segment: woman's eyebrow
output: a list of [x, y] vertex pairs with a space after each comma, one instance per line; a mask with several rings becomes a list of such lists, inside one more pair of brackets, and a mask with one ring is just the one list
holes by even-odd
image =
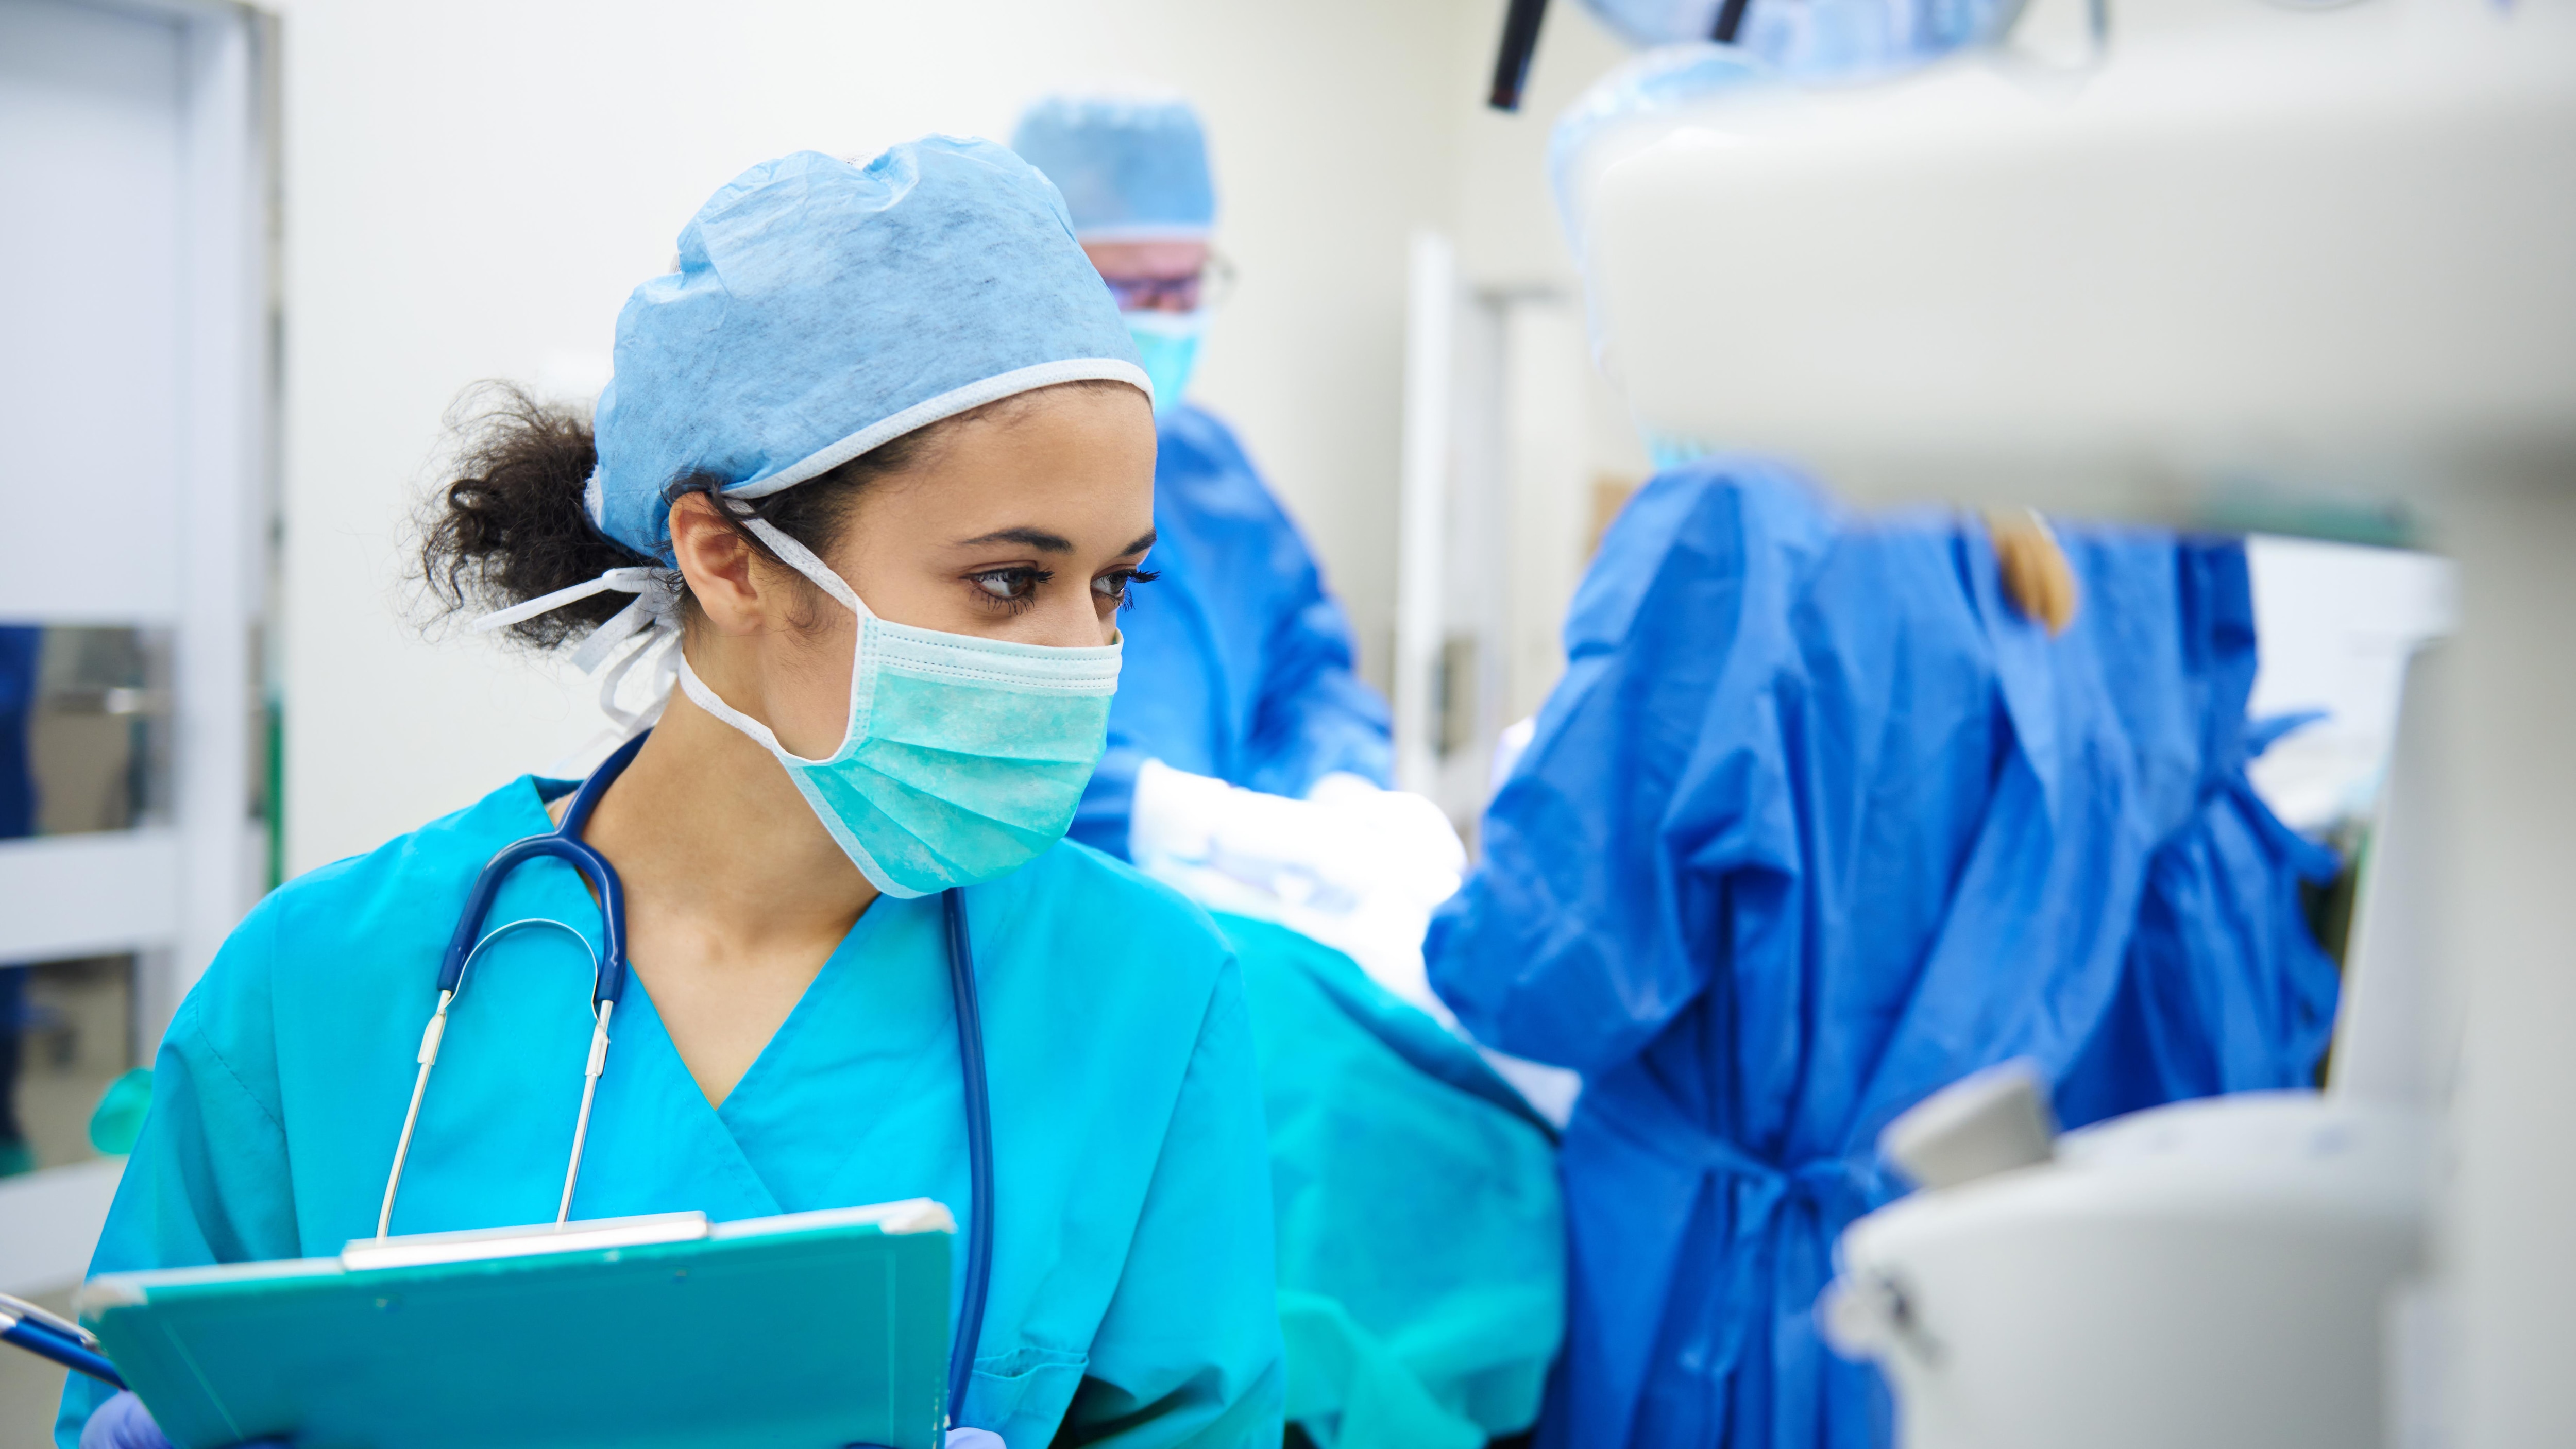
[[[1070, 541], [1060, 535], [1029, 527], [1014, 527], [959, 541], [956, 547], [973, 547], [1001, 543], [1016, 544], [1049, 553], [1070, 553], [1073, 547]], [[1121, 555], [1140, 553], [1150, 549], [1158, 540], [1158, 532], [1150, 530], [1120, 551]]]
[[1029, 527], [1013, 527], [958, 541], [957, 547], [969, 547], [1000, 543], [1017, 544], [1050, 553], [1070, 553], [1073, 547], [1070, 541], [1060, 535]]

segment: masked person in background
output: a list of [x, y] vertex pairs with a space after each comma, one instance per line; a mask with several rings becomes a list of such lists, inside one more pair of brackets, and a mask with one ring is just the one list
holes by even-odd
[[1225, 425], [1182, 399], [1208, 315], [1213, 191], [1199, 117], [1178, 99], [1051, 99], [1025, 112], [1012, 145], [1062, 189], [1081, 244], [1110, 287], [1155, 386], [1155, 584], [1124, 614], [1125, 662], [1103, 756], [1072, 833], [1186, 890], [1215, 912], [1244, 977], [1269, 1129], [1290, 1434], [1341, 1449], [1472, 1449], [1531, 1424], [1563, 1324], [1563, 1231], [1550, 1129], [1467, 1043], [1452, 1033], [1422, 974], [1420, 947], [1430, 909], [1455, 889], [1465, 857], [1453, 827], [1429, 800], [1387, 789], [1392, 753], [1385, 702], [1354, 675], [1349, 631], [1306, 546]]
[[1283, 920], [1348, 952], [1419, 1006], [1435, 1000], [1421, 987], [1418, 946], [1428, 909], [1452, 890], [1465, 861], [1451, 825], [1429, 801], [1387, 790], [1393, 757], [1385, 700], [1355, 674], [1350, 629], [1302, 537], [1224, 422], [1184, 400], [1222, 272], [1209, 245], [1216, 209], [1203, 129], [1191, 104], [1173, 97], [1057, 97], [1039, 100], [1021, 116], [1011, 144], [1063, 192], [1078, 238], [1112, 292], [1154, 385], [1157, 432], [1155, 594], [1127, 615], [1126, 664], [1105, 754], [1073, 824], [1073, 838], [1128, 858], [1215, 906]]

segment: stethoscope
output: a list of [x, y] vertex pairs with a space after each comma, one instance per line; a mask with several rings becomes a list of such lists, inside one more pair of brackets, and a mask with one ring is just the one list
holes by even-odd
[[[595, 965], [591, 999], [594, 1022], [582, 1097], [556, 1221], [568, 1222], [586, 1141], [588, 1123], [609, 1043], [609, 1025], [627, 979], [622, 883], [610, 861], [580, 837], [594, 808], [648, 738], [649, 730], [616, 749], [576, 791], [557, 829], [516, 841], [496, 854], [478, 876], [441, 962], [436, 1009], [425, 1028], [417, 1057], [418, 1071], [380, 1210], [376, 1237], [387, 1237], [402, 1173], [451, 1007], [476, 956], [494, 941], [522, 928], [558, 929], [580, 941]], [[961, 1318], [951, 1352], [949, 1409], [952, 1419], [963, 1402], [988, 1296], [994, 1209], [990, 1106], [970, 935], [960, 889], [943, 891], [951, 984], [964, 1084], [972, 1202]], [[567, 923], [541, 918], [509, 922], [487, 933], [482, 928], [490, 907], [513, 868], [541, 857], [561, 860], [583, 875], [597, 898], [602, 920], [602, 949], [590, 952], [589, 941]]]

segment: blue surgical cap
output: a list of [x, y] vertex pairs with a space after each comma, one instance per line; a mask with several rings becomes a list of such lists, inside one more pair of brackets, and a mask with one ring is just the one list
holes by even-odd
[[1203, 239], [1215, 220], [1213, 188], [1202, 129], [1196, 111], [1184, 100], [1057, 96], [1039, 100], [1024, 112], [1013, 135], [1012, 148], [1054, 182], [1066, 199], [1076, 234], [1084, 241]]
[[613, 376], [596, 409], [597, 466], [587, 499], [594, 522], [615, 541], [667, 561], [667, 488], [690, 475], [715, 475], [730, 496], [761, 497], [810, 479], [901, 435], [1006, 396], [1067, 381], [1103, 378], [1151, 388], [1114, 301], [1076, 242], [1062, 201], [1043, 175], [992, 142], [933, 137], [895, 146], [864, 166], [806, 151], [756, 165], [716, 192], [679, 235], [679, 269], [636, 287], [618, 318]]

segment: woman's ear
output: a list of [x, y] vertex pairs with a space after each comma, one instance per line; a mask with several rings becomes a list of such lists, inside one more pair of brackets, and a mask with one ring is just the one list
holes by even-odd
[[784, 622], [781, 611], [788, 601], [777, 588], [764, 588], [751, 547], [737, 528], [719, 515], [716, 504], [703, 493], [689, 493], [672, 503], [667, 523], [677, 563], [703, 616], [719, 632], [738, 634], [765, 632]]

